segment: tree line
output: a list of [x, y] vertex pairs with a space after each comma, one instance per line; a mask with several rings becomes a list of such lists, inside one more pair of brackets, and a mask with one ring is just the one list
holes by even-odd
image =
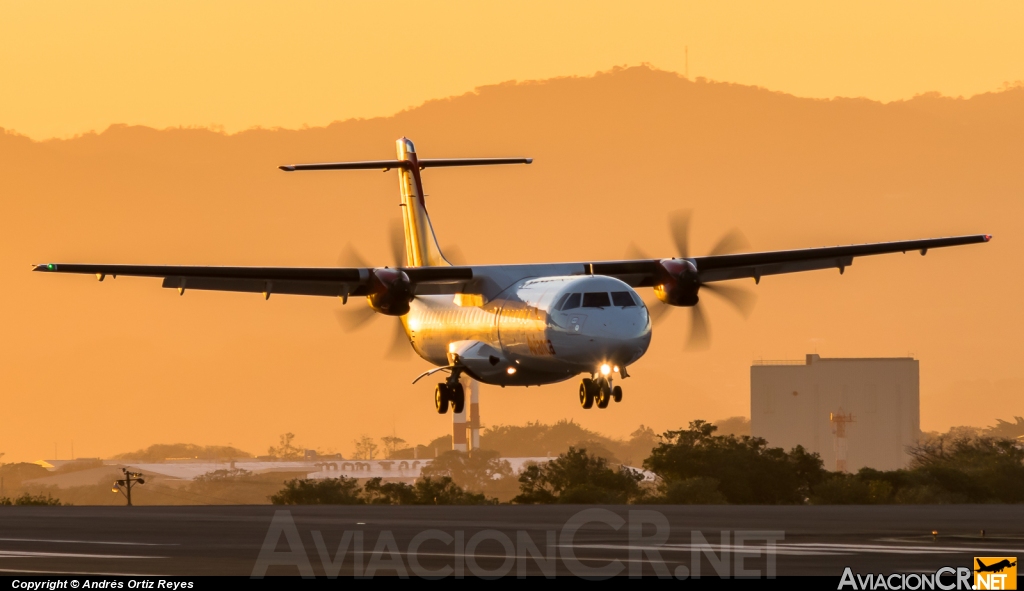
[[[304, 479], [299, 471], [281, 488], [283, 474], [222, 469], [183, 483], [155, 479], [146, 485], [148, 500], [157, 504], [256, 504], [268, 502], [283, 504], [433, 504], [546, 503], [795, 504], [1024, 503], [1024, 418], [985, 429], [957, 427], [944, 434], [926, 433], [911, 451], [912, 460], [906, 469], [887, 471], [864, 468], [853, 474], [826, 471], [819, 456], [798, 446], [788, 451], [769, 446], [765, 440], [742, 434], [744, 424], [725, 433], [703, 420], [660, 435], [641, 425], [628, 440], [612, 440], [565, 420], [552, 425], [498, 426], [486, 431], [485, 446], [470, 453], [432, 449], [432, 461], [423, 468], [421, 479], [407, 483], [349, 479]], [[57, 505], [56, 493], [77, 504], [117, 504], [102, 475], [100, 484], [62, 489], [27, 482], [59, 473], [104, 467], [100, 460], [78, 461], [51, 472], [38, 465], [25, 463], [0, 464], [0, 505]], [[249, 455], [232, 447], [178, 445], [156, 446], [124, 456], [153, 459], [179, 454], [211, 458]], [[268, 456], [297, 457], [302, 450], [288, 433]], [[541, 456], [517, 474], [502, 456]], [[383, 442], [386, 456], [400, 455], [402, 441], [395, 437]], [[368, 438], [356, 441], [371, 455]], [[646, 481], [640, 467], [658, 476]], [[548, 450], [562, 448], [561, 452], [547, 460]]]
[[1018, 440], [955, 432], [933, 437], [911, 450], [913, 460], [907, 469], [882, 471], [865, 468], [853, 474], [826, 471], [819, 455], [798, 446], [790, 450], [770, 447], [764, 439], [747, 435], [717, 434], [715, 425], [695, 420], [688, 428], [665, 432], [641, 465], [658, 477], [649, 483], [642, 472], [598, 455], [583, 447], [572, 447], [552, 460], [529, 465], [517, 476], [495, 451], [483, 449], [474, 453], [446, 452], [424, 469], [423, 476], [413, 484], [385, 483], [373, 478], [361, 486], [356, 479], [292, 480], [270, 500], [276, 504], [485, 504], [504, 500], [519, 504], [612, 504], [635, 503], [692, 504], [908, 504], [935, 503], [1024, 503], [1024, 448]]

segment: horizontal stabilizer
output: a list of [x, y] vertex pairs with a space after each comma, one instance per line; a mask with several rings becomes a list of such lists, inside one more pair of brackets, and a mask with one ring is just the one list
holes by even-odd
[[[285, 165], [278, 167], [285, 171], [330, 170], [382, 169], [387, 170], [394, 168], [401, 168], [408, 169], [414, 166], [413, 161], [403, 160], [378, 160], [374, 161], [363, 161]], [[420, 168], [465, 166], [513, 164], [532, 164], [532, 158], [459, 158], [457, 159], [422, 159], [417, 162]]]
[[457, 159], [423, 159], [419, 160], [419, 165], [423, 168], [442, 167], [488, 165], [513, 164], [532, 164], [532, 158], [461, 158]]

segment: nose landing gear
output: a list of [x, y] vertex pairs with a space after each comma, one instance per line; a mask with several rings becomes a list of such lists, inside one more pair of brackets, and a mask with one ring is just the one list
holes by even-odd
[[613, 387], [610, 380], [602, 376], [595, 378], [586, 378], [582, 379], [579, 390], [580, 403], [582, 408], [587, 409], [592, 408], [596, 402], [597, 407], [602, 409], [607, 408], [612, 400], [616, 402], [621, 402], [622, 396], [622, 387], [617, 385]]
[[465, 401], [464, 387], [456, 377], [438, 384], [435, 390], [435, 406], [438, 414], [447, 414], [450, 405], [456, 414], [463, 412]]

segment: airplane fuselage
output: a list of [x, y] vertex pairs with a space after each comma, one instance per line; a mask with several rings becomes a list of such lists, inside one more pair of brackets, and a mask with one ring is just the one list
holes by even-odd
[[523, 279], [486, 302], [451, 295], [417, 296], [403, 322], [413, 348], [424, 359], [437, 366], [449, 366], [458, 360], [476, 380], [493, 385], [539, 385], [564, 381], [582, 373], [596, 373], [603, 364], [623, 368], [635, 362], [646, 352], [651, 340], [651, 324], [648, 312], [639, 296], [625, 283], [612, 277], [577, 275]]

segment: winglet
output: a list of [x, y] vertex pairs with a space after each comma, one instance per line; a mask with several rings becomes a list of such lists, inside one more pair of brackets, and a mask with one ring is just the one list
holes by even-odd
[[57, 271], [57, 265], [53, 264], [38, 264], [33, 266], [33, 271]]
[[295, 171], [296, 169], [294, 165], [283, 165], [278, 168], [284, 171]]

